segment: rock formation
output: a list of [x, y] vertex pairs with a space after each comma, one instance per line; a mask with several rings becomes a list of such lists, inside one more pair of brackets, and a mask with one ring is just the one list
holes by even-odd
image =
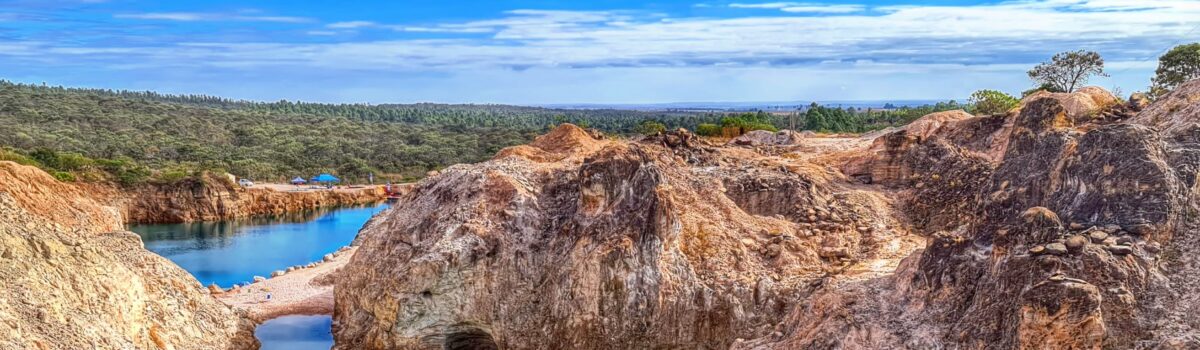
[[261, 215], [276, 215], [298, 212], [315, 208], [356, 205], [381, 202], [387, 195], [382, 187], [373, 187], [351, 190], [287, 192], [263, 188], [243, 188], [232, 181], [222, 177], [208, 175], [198, 178], [190, 178], [171, 184], [143, 184], [130, 189], [116, 190], [104, 185], [90, 186], [95, 197], [121, 208], [127, 223], [167, 223], [223, 220]]
[[[973, 116], [960, 112], [936, 113], [898, 130], [851, 139], [805, 137], [795, 146], [773, 148], [712, 145], [686, 132], [664, 133], [634, 142], [604, 139], [572, 126], [563, 126], [527, 145], [504, 150], [494, 159], [480, 164], [455, 166], [421, 182], [390, 211], [372, 220], [359, 235], [360, 249], [337, 282], [334, 332], [339, 349], [494, 347], [514, 349], [549, 348], [925, 349], [930, 348], [1011, 349], [1200, 348], [1199, 288], [1196, 175], [1200, 169], [1199, 82], [1192, 82], [1149, 106], [1139, 99], [1125, 104], [1098, 87], [1067, 94], [1035, 94], [1005, 115]], [[811, 149], [837, 150], [822, 157], [798, 153]]]
[[489, 162], [451, 167], [418, 185], [386, 214], [371, 221], [360, 234], [361, 247], [337, 283], [335, 324], [338, 349], [437, 348], [451, 344], [493, 344], [502, 348], [570, 348], [593, 349], [654, 347], [727, 348], [735, 339], [768, 335], [813, 283], [818, 283], [833, 270], [854, 270], [857, 262], [876, 257], [906, 254], [903, 234], [885, 197], [840, 185], [836, 172], [783, 158], [750, 157], [752, 150], [708, 146], [687, 132], [673, 132], [635, 142], [601, 140], [577, 127], [565, 125], [527, 145], [506, 149]]
[[137, 234], [120, 231], [121, 223], [117, 209], [99, 205], [74, 186], [59, 183], [40, 169], [0, 161], [0, 349], [251, 349], [259, 346], [252, 333], [253, 324], [208, 295], [200, 284], [186, 272], [165, 259], [144, 249]]

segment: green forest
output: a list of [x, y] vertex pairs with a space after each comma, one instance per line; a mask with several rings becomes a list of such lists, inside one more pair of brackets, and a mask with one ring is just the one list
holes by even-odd
[[38, 86], [0, 81], [0, 159], [39, 166], [65, 181], [113, 181], [129, 185], [147, 181], [170, 182], [207, 171], [222, 171], [262, 181], [277, 181], [296, 176], [310, 176], [318, 172], [333, 172], [353, 182], [363, 182], [368, 174], [395, 181], [413, 180], [448, 165], [486, 160], [502, 148], [523, 143], [565, 121], [619, 136], [679, 128], [702, 131], [733, 125], [743, 130], [796, 128], [828, 132], [860, 132], [901, 125], [932, 111], [965, 107], [951, 102], [929, 106], [871, 111], [814, 106], [788, 114], [747, 113], [655, 112], [605, 109], [575, 110], [483, 104], [333, 104], [290, 102], [251, 102], [201, 95], [169, 95], [156, 93]]

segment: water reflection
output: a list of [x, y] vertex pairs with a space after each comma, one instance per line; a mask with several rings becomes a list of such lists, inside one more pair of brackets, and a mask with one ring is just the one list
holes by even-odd
[[166, 257], [190, 272], [203, 284], [215, 283], [222, 287], [229, 287], [236, 283], [251, 281], [254, 276], [269, 276], [272, 271], [320, 260], [324, 255], [350, 243], [364, 223], [374, 214], [386, 208], [386, 204], [367, 206], [323, 209], [291, 214], [214, 222], [171, 224], [132, 225], [128, 228], [142, 237], [147, 249]]
[[330, 316], [324, 315], [322, 316], [285, 316], [267, 321], [257, 327], [255, 334], [262, 344], [262, 350], [283, 349], [291, 350], [330, 349], [334, 343], [330, 332], [332, 321]]

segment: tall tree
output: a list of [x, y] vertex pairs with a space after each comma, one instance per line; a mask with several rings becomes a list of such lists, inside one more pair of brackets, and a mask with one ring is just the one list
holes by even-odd
[[1047, 84], [1062, 91], [1071, 92], [1085, 84], [1091, 76], [1108, 76], [1103, 72], [1104, 60], [1098, 53], [1091, 51], [1079, 50], [1077, 51], [1062, 52], [1054, 55], [1049, 62], [1044, 62], [1036, 66], [1028, 72], [1029, 77], [1040, 85]]
[[1152, 96], [1160, 96], [1174, 89], [1179, 85], [1190, 80], [1200, 78], [1200, 42], [1176, 46], [1159, 58], [1159, 63], [1150, 91]]

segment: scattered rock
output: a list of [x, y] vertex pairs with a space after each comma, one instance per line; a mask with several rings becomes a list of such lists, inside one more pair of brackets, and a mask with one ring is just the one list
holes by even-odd
[[333, 254], [327, 254], [323, 257], [322, 261], [327, 262], [333, 261], [335, 257]]
[[1045, 250], [1047, 254], [1056, 255], [1063, 255], [1068, 253], [1067, 247], [1062, 243], [1056, 243], [1051, 243], [1046, 245]]
[[1129, 246], [1125, 245], [1114, 245], [1106, 247], [1113, 255], [1127, 255], [1133, 253], [1133, 248]]
[[253, 279], [254, 283], [263, 282], [267, 280], [265, 277], [259, 276], [254, 276]]
[[1088, 243], [1089, 239], [1079, 235], [1072, 235], [1066, 239], [1065, 244], [1066, 248], [1072, 251], [1078, 251], [1084, 247]]
[[1088, 235], [1092, 243], [1100, 244], [1104, 242], [1110, 236], [1106, 232], [1099, 230], [1094, 230], [1090, 232], [1089, 231]]
[[1144, 249], [1147, 252], [1152, 254], [1156, 254], [1160, 252], [1161, 250], [1161, 246], [1162, 245], [1157, 242], [1152, 242], [1145, 244]]
[[1044, 245], [1038, 245], [1033, 247], [1032, 247], [1027, 251], [1032, 255], [1039, 255], [1044, 254], [1046, 250]]
[[277, 270], [273, 272], [272, 272], [271, 276], [272, 278], [281, 276], [285, 274], [286, 272], [281, 270]]

